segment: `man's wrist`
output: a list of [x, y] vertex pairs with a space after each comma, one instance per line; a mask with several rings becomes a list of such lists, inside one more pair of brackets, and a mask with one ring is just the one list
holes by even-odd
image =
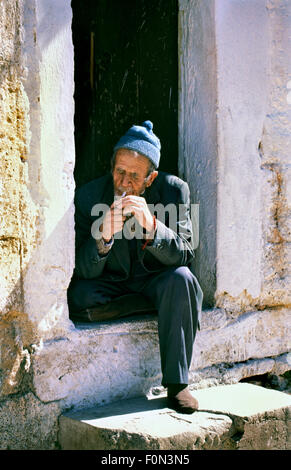
[[111, 242], [112, 238], [112, 234], [108, 239], [108, 235], [106, 236], [107, 235], [103, 233], [103, 222], [100, 227], [100, 229], [101, 235], [105, 243], [106, 244], [110, 242]]
[[102, 238], [105, 244], [105, 245], [110, 243], [111, 242], [113, 238], [112, 236], [109, 238], [105, 236], [102, 234]]
[[152, 232], [146, 232], [145, 237], [145, 242], [142, 247], [142, 251], [143, 250], [145, 249], [147, 245], [151, 245], [152, 244], [155, 237], [156, 229], [156, 218], [157, 217], [153, 216], [153, 227], [151, 231]]
[[113, 237], [108, 241], [106, 241], [103, 237], [101, 238], [96, 240], [97, 249], [99, 254], [102, 255], [106, 255], [110, 250], [112, 246], [114, 241]]
[[144, 232], [145, 238], [150, 240], [154, 238], [156, 230], [156, 218], [153, 214], [152, 221], [152, 225], [150, 229], [151, 230], [146, 230], [145, 228]]

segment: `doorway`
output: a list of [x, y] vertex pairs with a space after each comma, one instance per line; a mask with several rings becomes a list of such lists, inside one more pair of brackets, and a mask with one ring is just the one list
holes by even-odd
[[75, 142], [76, 150], [75, 181], [77, 187], [109, 171], [113, 146], [132, 124], [139, 124], [148, 119], [153, 122], [155, 134], [159, 136], [162, 145], [160, 169], [178, 175], [178, 0], [72, 0], [73, 19], [72, 27], [75, 56]]

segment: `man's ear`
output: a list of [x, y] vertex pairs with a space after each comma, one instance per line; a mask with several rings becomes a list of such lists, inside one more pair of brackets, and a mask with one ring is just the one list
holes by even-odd
[[146, 187], [152, 186], [151, 185], [158, 175], [158, 171], [156, 170], [154, 171], [150, 174], [146, 183]]

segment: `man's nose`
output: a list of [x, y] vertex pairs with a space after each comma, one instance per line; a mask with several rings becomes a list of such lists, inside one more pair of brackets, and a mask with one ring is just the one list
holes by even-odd
[[122, 179], [122, 185], [126, 187], [130, 185], [132, 185], [132, 183], [130, 177], [128, 175], [124, 175]]

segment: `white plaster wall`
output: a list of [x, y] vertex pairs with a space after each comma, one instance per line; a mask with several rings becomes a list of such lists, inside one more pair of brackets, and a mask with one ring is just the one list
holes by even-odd
[[74, 180], [73, 176], [74, 162], [74, 103], [73, 99], [74, 85], [74, 58], [71, 27], [72, 13], [70, 0], [26, 0], [24, 10], [24, 62], [26, 69], [25, 87], [30, 103], [30, 122], [31, 136], [29, 160], [29, 188], [31, 199], [37, 210], [37, 233], [34, 247], [28, 260], [23, 279], [24, 301], [24, 309], [30, 320], [36, 325], [40, 335], [45, 338], [59, 334], [69, 326], [66, 292], [74, 266]]
[[216, 79], [215, 13], [215, 0], [179, 0], [179, 175], [189, 183], [191, 194], [191, 202], [199, 205], [199, 246], [195, 253], [195, 272], [201, 284], [204, 294], [204, 300], [206, 304], [213, 305], [216, 286], [216, 241], [217, 185], [216, 180], [217, 166], [217, 134], [216, 111], [217, 100]]
[[290, 189], [291, 108], [288, 102], [288, 85], [291, 74], [291, 3], [287, 0], [232, 1], [216, 1], [217, 70], [218, 78], [218, 159], [217, 292], [217, 305], [235, 309], [236, 302], [242, 308], [290, 306], [291, 302], [291, 212]]
[[269, 301], [279, 304], [291, 304], [291, 169], [291, 104], [288, 100], [288, 85], [291, 78], [291, 4], [289, 0], [270, 0], [266, 3], [271, 29], [269, 44], [270, 60], [270, 88], [268, 108], [264, 123], [261, 145], [261, 155], [263, 178], [263, 210], [262, 215], [264, 238], [264, 247], [262, 264], [263, 272], [263, 289], [266, 297], [273, 294]]
[[244, 289], [255, 298], [260, 294], [261, 284], [262, 217], [261, 206], [262, 176], [260, 166], [261, 162], [258, 147], [262, 134], [264, 120], [266, 115], [269, 96], [269, 24], [265, 1], [259, 0], [231, 1], [221, 0], [216, 2], [217, 78], [218, 98], [218, 183], [217, 226], [217, 293], [226, 292], [232, 296], [239, 296]]

